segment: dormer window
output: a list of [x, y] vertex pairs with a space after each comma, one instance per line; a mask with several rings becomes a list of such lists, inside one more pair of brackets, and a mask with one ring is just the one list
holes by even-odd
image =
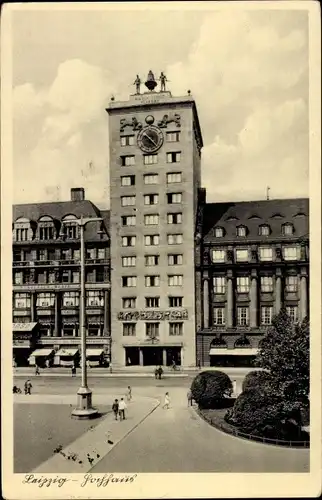
[[214, 231], [215, 234], [216, 235], [214, 236], [219, 238], [224, 236], [224, 229], [221, 227], [216, 227]]
[[237, 236], [240, 237], [245, 237], [247, 233], [246, 227], [244, 226], [238, 226], [237, 229]]
[[294, 215], [295, 218], [306, 217], [306, 214], [302, 212], [298, 212], [298, 213]]
[[42, 240], [50, 240], [54, 239], [54, 233], [55, 229], [54, 227], [54, 223], [51, 217], [48, 216], [44, 216], [39, 219], [38, 226], [38, 231], [39, 239]]
[[247, 218], [250, 220], [257, 220], [261, 218], [257, 215], [255, 214], [253, 215], [252, 215], [249, 217]]
[[287, 224], [282, 225], [282, 233], [284, 236], [288, 236], [293, 234], [294, 232], [294, 228], [292, 224], [287, 223]]
[[280, 219], [284, 217], [279, 213], [275, 213], [270, 217], [273, 219]]
[[22, 218], [17, 219], [15, 223], [14, 224], [14, 237], [15, 241], [28, 241], [32, 239], [32, 231], [29, 219], [20, 217]]
[[228, 217], [227, 216], [226, 221], [235, 221], [239, 219], [234, 215], [232, 215]]
[[78, 227], [77, 218], [73, 215], [67, 215], [62, 221], [62, 231], [66, 239], [78, 239]]
[[259, 228], [259, 235], [262, 236], [268, 236], [270, 233], [270, 227], [267, 225], [261, 225]]

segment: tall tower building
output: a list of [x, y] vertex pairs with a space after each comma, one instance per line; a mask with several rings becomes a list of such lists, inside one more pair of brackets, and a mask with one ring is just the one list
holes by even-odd
[[136, 79], [136, 93], [123, 102], [111, 101], [107, 109], [109, 117], [110, 177], [111, 297], [112, 362], [115, 366], [136, 365], [154, 366], [158, 365], [169, 366], [174, 363], [187, 367], [196, 365], [195, 282], [194, 248], [195, 244], [195, 230], [198, 196], [201, 180], [200, 162], [201, 158], [202, 138], [195, 101], [190, 94], [182, 97], [173, 97], [165, 87], [166, 77], [161, 73], [161, 91], [155, 90], [157, 83], [151, 70], [146, 81], [146, 92], [140, 93], [141, 78]]

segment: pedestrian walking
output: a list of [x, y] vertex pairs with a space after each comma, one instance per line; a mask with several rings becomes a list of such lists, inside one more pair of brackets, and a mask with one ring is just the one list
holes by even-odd
[[163, 370], [161, 366], [159, 366], [158, 371], [158, 377], [161, 381], [162, 373], [163, 375]]
[[174, 358], [172, 361], [172, 367], [173, 371], [176, 371], [176, 364]]
[[110, 361], [109, 366], [109, 370], [112, 375], [112, 364]]
[[155, 376], [155, 379], [159, 378], [158, 377], [158, 372], [159, 374], [158, 369], [158, 367], [156, 367], [154, 372]]
[[132, 390], [130, 386], [128, 386], [126, 395], [127, 397], [127, 401], [130, 402], [132, 398]]
[[35, 369], [35, 373], [36, 377], [38, 375], [40, 375], [40, 370], [38, 365], [36, 365]]
[[199, 358], [197, 361], [197, 367], [200, 371], [201, 367], [201, 364]]
[[119, 403], [119, 410], [120, 420], [125, 420], [125, 411], [127, 407], [125, 402], [123, 398], [122, 397]]
[[24, 385], [25, 396], [26, 395], [28, 394], [31, 395], [31, 391], [32, 385], [30, 380], [28, 379], [27, 379]]
[[72, 377], [76, 376], [76, 366], [74, 366], [76, 365], [72, 366], [71, 371]]
[[188, 406], [192, 406], [193, 405], [193, 401], [192, 392], [189, 390], [187, 394]]
[[163, 407], [163, 409], [169, 409], [170, 403], [170, 399], [168, 391], [167, 393], [166, 391], [165, 395]]
[[113, 411], [115, 416], [115, 420], [117, 420], [118, 415], [119, 411], [119, 404], [118, 399], [115, 399], [115, 400], [112, 406], [112, 411]]

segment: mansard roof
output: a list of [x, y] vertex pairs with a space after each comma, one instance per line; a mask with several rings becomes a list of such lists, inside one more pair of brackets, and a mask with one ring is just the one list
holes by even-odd
[[[203, 223], [203, 238], [205, 243], [218, 243], [226, 241], [239, 241], [256, 240], [260, 241], [267, 240], [274, 240], [297, 239], [303, 237], [308, 237], [309, 229], [309, 198], [295, 198], [293, 199], [283, 199], [236, 202], [208, 203], [204, 206]], [[282, 225], [287, 223], [293, 224], [294, 230], [293, 235], [287, 236], [283, 235], [282, 230]], [[267, 224], [270, 228], [270, 235], [264, 237], [259, 235], [259, 227]], [[247, 233], [246, 237], [236, 237], [237, 231], [236, 230], [238, 226], [247, 226]], [[224, 237], [215, 237], [215, 227], [222, 227], [224, 230]]]

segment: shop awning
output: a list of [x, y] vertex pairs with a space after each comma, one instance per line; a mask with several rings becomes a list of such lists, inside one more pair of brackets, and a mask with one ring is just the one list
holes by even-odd
[[104, 351], [104, 349], [100, 348], [93, 348], [91, 349], [87, 349], [86, 353], [86, 357], [97, 356], [101, 356]]
[[76, 348], [63, 348], [59, 350], [54, 354], [57, 356], [69, 356], [73, 357], [78, 351], [78, 349]]
[[38, 349], [31, 353], [30, 357], [45, 356], [45, 357], [50, 355], [52, 354], [54, 350], [49, 348], [45, 348], [41, 349]]
[[13, 323], [13, 332], [31, 332], [37, 324], [37, 322], [32, 322], [28, 323]]
[[237, 348], [233, 349], [219, 348], [211, 348], [209, 354], [212, 355], [218, 355], [222, 356], [225, 355], [231, 356], [231, 355], [235, 356], [239, 355], [237, 356], [243, 355], [241, 356], [253, 355], [253, 356], [257, 355], [258, 351], [258, 349], [254, 348]]

